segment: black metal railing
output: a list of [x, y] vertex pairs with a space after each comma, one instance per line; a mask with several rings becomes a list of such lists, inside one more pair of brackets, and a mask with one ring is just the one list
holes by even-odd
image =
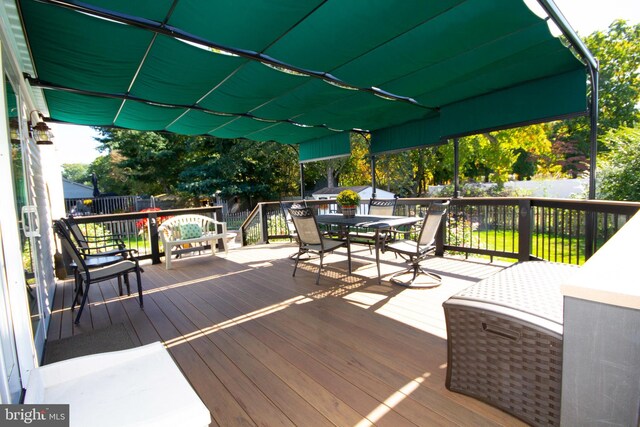
[[[640, 203], [536, 198], [464, 198], [451, 200], [451, 205], [438, 237], [438, 253], [445, 251], [467, 255], [472, 254], [521, 260], [539, 259], [572, 264], [582, 264], [640, 209]], [[291, 238], [279, 202], [266, 202], [258, 204], [241, 228], [243, 235], [243, 245]], [[431, 202], [444, 200], [439, 198], [398, 199], [395, 215], [410, 216], [423, 216]], [[308, 200], [305, 202], [319, 214], [338, 211], [334, 200]], [[359, 213], [367, 213], [368, 201], [364, 200], [359, 207]]]
[[67, 214], [73, 214], [74, 216], [108, 214], [136, 212], [147, 206], [141, 206], [142, 199], [138, 196], [132, 195], [127, 196], [107, 196], [83, 198], [65, 198], [65, 210]]
[[[539, 259], [572, 264], [582, 264], [640, 209], [640, 203], [536, 198], [463, 198], [453, 199], [438, 236], [438, 253], [449, 252], [520, 260]], [[158, 237], [157, 228], [164, 218], [187, 213], [198, 213], [222, 219], [222, 207], [209, 207], [75, 217], [77, 221], [87, 234], [107, 237], [116, 235], [124, 240], [128, 247], [137, 250], [141, 258], [151, 258], [156, 264], [164, 251]], [[279, 202], [265, 202], [257, 205], [240, 227], [243, 245], [248, 245], [292, 238]], [[444, 200], [440, 198], [413, 198], [398, 200], [395, 214], [405, 216], [424, 216], [430, 203]], [[335, 212], [339, 209], [333, 200], [307, 200], [307, 205], [315, 209], [317, 214]], [[367, 213], [368, 203], [365, 199], [358, 208], [358, 213]]]

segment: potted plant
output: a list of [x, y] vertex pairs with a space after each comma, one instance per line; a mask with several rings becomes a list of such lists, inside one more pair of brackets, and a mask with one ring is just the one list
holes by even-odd
[[350, 218], [355, 217], [356, 211], [361, 199], [358, 193], [354, 191], [350, 190], [344, 190], [339, 193], [336, 199], [337, 204], [341, 207], [341, 210], [344, 216]]

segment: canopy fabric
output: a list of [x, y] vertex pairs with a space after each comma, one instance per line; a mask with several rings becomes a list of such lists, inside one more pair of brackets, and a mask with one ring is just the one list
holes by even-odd
[[[192, 1], [166, 0], [89, 0], [82, 4], [68, 0], [17, 0], [36, 74], [29, 82], [43, 91], [51, 119], [84, 125], [115, 126], [143, 130], [163, 130], [190, 135], [208, 134], [220, 137], [307, 144], [300, 154], [312, 152], [309, 148], [350, 130], [376, 131], [426, 120], [437, 134], [423, 135], [428, 141], [491, 128], [584, 113], [586, 109], [585, 67], [561, 42], [550, 34], [546, 21], [533, 14], [521, 0], [371, 0], [364, 2], [333, 0], [245, 0]], [[395, 139], [379, 146], [385, 151], [416, 146], [416, 142]], [[560, 82], [569, 82], [557, 97], [553, 95]]]
[[347, 156], [350, 154], [351, 149], [349, 132], [343, 132], [300, 143], [299, 158], [301, 162], [315, 161]]

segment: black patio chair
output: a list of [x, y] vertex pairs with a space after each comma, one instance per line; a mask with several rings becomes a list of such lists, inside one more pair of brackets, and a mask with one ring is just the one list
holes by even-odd
[[[416, 240], [410, 240], [406, 239], [389, 242], [384, 245], [383, 250], [393, 252], [399, 255], [410, 263], [411, 267], [403, 271], [394, 274], [390, 279], [391, 282], [398, 285], [409, 287], [432, 287], [439, 286], [442, 280], [441, 276], [423, 269], [419, 263], [423, 260], [435, 250], [435, 237], [442, 220], [449, 206], [449, 201], [442, 203], [432, 203], [429, 207], [426, 217], [424, 218]], [[435, 281], [426, 285], [415, 285], [416, 278], [422, 273]], [[397, 277], [408, 273], [413, 272], [411, 280], [407, 281], [401, 281]]]
[[320, 257], [320, 264], [318, 270], [316, 281], [316, 285], [319, 284], [320, 275], [323, 265], [323, 260], [324, 254], [346, 246], [348, 259], [348, 270], [351, 275], [351, 253], [348, 239], [344, 240], [330, 239], [323, 236], [319, 228], [314, 214], [311, 208], [290, 208], [289, 210], [296, 232], [297, 238], [299, 245], [299, 250], [295, 258], [295, 264], [292, 276], [295, 276], [300, 256], [310, 253], [317, 253]]
[[127, 248], [123, 240], [119, 237], [114, 235], [101, 237], [95, 236], [88, 236], [83, 233], [80, 227], [72, 217], [60, 219], [61, 224], [66, 230], [68, 235], [73, 238], [77, 247], [83, 256], [108, 256], [119, 255], [126, 258], [130, 257], [133, 258], [137, 254], [137, 250]]
[[[73, 311], [78, 302], [78, 298], [82, 293], [82, 300], [75, 321], [78, 324], [85, 305], [87, 301], [90, 285], [94, 283], [109, 280], [115, 278], [119, 279], [123, 278], [126, 285], [128, 295], [130, 295], [130, 286], [128, 274], [135, 273], [137, 281], [140, 307], [143, 308], [143, 298], [141, 278], [141, 270], [137, 259], [133, 258], [127, 259], [123, 259], [115, 263], [101, 264], [92, 267], [88, 266], [84, 256], [76, 246], [65, 228], [58, 222], [54, 222], [54, 230], [60, 240], [61, 244], [76, 265], [77, 273], [77, 284], [71, 310]], [[87, 285], [83, 290], [83, 284]]]

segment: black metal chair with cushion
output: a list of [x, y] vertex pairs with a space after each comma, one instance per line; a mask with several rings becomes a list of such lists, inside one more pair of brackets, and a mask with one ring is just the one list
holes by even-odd
[[77, 247], [83, 256], [105, 256], [120, 255], [124, 257], [134, 257], [137, 252], [135, 249], [128, 249], [122, 239], [117, 236], [107, 236], [101, 237], [85, 235], [72, 216], [67, 218], [61, 218], [60, 221], [65, 228], [69, 236], [73, 238]]
[[322, 269], [324, 254], [346, 246], [348, 259], [348, 270], [351, 275], [351, 253], [348, 238], [346, 241], [342, 240], [330, 239], [323, 236], [319, 228], [314, 214], [311, 208], [290, 208], [289, 210], [296, 232], [299, 245], [299, 250], [296, 256], [296, 260], [292, 276], [295, 276], [298, 264], [301, 255], [311, 253], [318, 253], [320, 257], [320, 263], [315, 284], [319, 284], [320, 274]]
[[[128, 295], [130, 295], [130, 285], [128, 275], [130, 273], [135, 273], [137, 281], [140, 307], [143, 308], [143, 297], [141, 279], [141, 270], [137, 259], [133, 258], [127, 259], [123, 259], [114, 263], [100, 264], [93, 267], [88, 266], [83, 255], [73, 242], [68, 232], [59, 222], [54, 222], [54, 230], [58, 236], [61, 244], [76, 265], [78, 281], [71, 310], [74, 310], [80, 296], [82, 293], [82, 300], [75, 321], [78, 325], [84, 307], [87, 301], [90, 284], [116, 278], [124, 278]], [[83, 291], [83, 284], [87, 285]]]
[[[410, 240], [404, 239], [386, 243], [383, 250], [393, 252], [399, 255], [408, 261], [412, 265], [409, 269], [396, 273], [389, 280], [395, 284], [408, 287], [434, 287], [440, 285], [442, 278], [437, 274], [427, 271], [418, 264], [435, 250], [435, 238], [443, 217], [448, 209], [449, 202], [444, 203], [432, 203], [429, 207], [426, 217], [424, 218], [416, 240]], [[431, 278], [434, 282], [423, 285], [415, 284], [416, 279], [421, 273]], [[410, 281], [401, 281], [398, 277], [411, 272], [413, 273]]]

